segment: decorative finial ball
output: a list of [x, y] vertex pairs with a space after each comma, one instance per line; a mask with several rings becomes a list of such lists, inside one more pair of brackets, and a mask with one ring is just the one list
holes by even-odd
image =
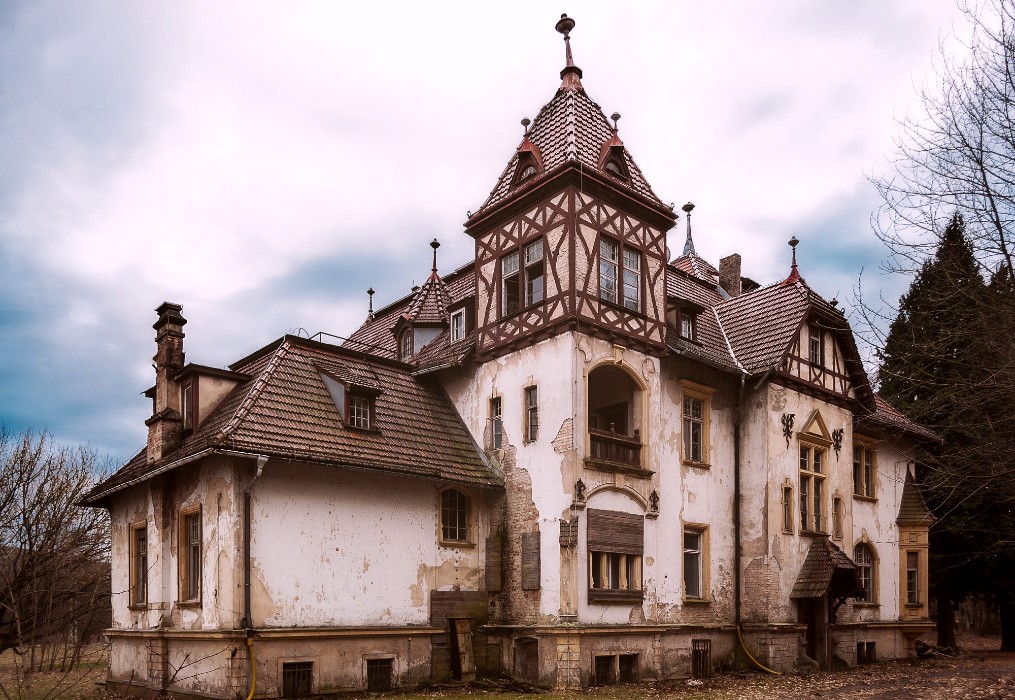
[[790, 247], [795, 249], [795, 248], [799, 243], [799, 241], [794, 235], [788, 243]]
[[694, 203], [688, 202], [686, 204], [682, 206], [682, 210], [686, 213], [690, 214], [691, 212], [695, 207]]
[[368, 295], [372, 296], [373, 295], [375, 294], [375, 290], [371, 287], [367, 290]]
[[440, 243], [438, 242], [436, 238], [434, 238], [430, 245], [435, 251], [440, 247]]
[[527, 131], [530, 124], [531, 124], [531, 120], [526, 117], [521, 120], [521, 124], [526, 130]]
[[567, 37], [569, 33], [575, 26], [575, 21], [567, 16], [566, 14], [562, 14], [560, 19], [555, 26], [556, 31]]

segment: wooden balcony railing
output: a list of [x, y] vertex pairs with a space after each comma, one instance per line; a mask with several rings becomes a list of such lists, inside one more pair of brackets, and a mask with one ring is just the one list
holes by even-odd
[[641, 448], [640, 431], [636, 429], [631, 436], [616, 432], [612, 423], [609, 430], [604, 430], [589, 428], [591, 448], [590, 453], [591, 459], [599, 461], [609, 462], [637, 468], [641, 468], [640, 454]]

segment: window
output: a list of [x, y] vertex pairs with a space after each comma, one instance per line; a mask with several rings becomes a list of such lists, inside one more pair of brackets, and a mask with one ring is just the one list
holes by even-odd
[[501, 397], [495, 397], [490, 399], [490, 414], [491, 428], [492, 448], [497, 450], [502, 448], [503, 438], [502, 403]]
[[543, 240], [539, 239], [525, 246], [525, 305], [528, 306], [543, 301], [544, 295], [544, 265]]
[[450, 320], [450, 342], [456, 342], [464, 338], [466, 326], [465, 309], [463, 308], [452, 312]]
[[682, 406], [682, 456], [684, 462], [699, 465], [709, 465], [710, 417], [710, 399], [713, 389], [684, 381], [680, 383], [683, 397]]
[[181, 410], [183, 421], [183, 430], [189, 430], [193, 429], [195, 425], [194, 412], [194, 385], [192, 381], [182, 387], [181, 406]]
[[147, 528], [146, 524], [131, 526], [129, 543], [130, 557], [130, 606], [143, 606], [147, 601], [147, 583], [148, 571], [147, 548]]
[[906, 551], [906, 604], [917, 605], [921, 604], [919, 581], [919, 552], [913, 551]]
[[441, 512], [440, 516], [442, 541], [462, 543], [469, 541], [469, 499], [464, 493], [456, 489], [450, 488], [441, 492]]
[[696, 319], [696, 315], [686, 310], [682, 310], [679, 312], [680, 320], [680, 336], [688, 340], [694, 340], [696, 336], [695, 331]]
[[876, 498], [876, 473], [875, 450], [866, 445], [858, 444], [853, 447], [853, 495], [869, 498]]
[[619, 162], [611, 159], [605, 163], [604, 169], [609, 173], [620, 179], [626, 179], [623, 169]]
[[784, 532], [793, 532], [793, 491], [791, 486], [784, 486], [782, 490], [782, 528]]
[[870, 548], [866, 543], [860, 543], [855, 546], [853, 559], [857, 567], [859, 577], [864, 591], [863, 597], [858, 599], [857, 602], [868, 603], [875, 603], [874, 588], [874, 558]]
[[535, 165], [531, 163], [527, 163], [522, 169], [518, 178], [518, 182], [523, 181], [537, 174], [537, 169]]
[[808, 325], [808, 338], [809, 360], [813, 365], [823, 366], [824, 362], [824, 337], [821, 328], [816, 324], [813, 323]]
[[413, 353], [413, 346], [412, 329], [405, 329], [401, 334], [399, 340], [399, 359], [403, 361], [408, 361], [411, 357]]
[[640, 311], [641, 285], [641, 253], [634, 249], [623, 247], [617, 242], [607, 238], [601, 238], [599, 271], [600, 279], [600, 298], [609, 302], [622, 304], [625, 308], [635, 311]]
[[[504, 256], [501, 260], [502, 306], [503, 316], [509, 316], [521, 310], [523, 301], [525, 307], [544, 301], [544, 249], [543, 242], [541, 238], [524, 246], [523, 251], [515, 251]], [[524, 254], [524, 268], [520, 263]]]
[[586, 510], [588, 519], [587, 538], [589, 553], [589, 603], [630, 602], [642, 600], [642, 567], [644, 516], [619, 512], [594, 509]]
[[298, 698], [309, 697], [312, 693], [313, 662], [309, 661], [302, 662], [282, 662], [282, 698]]
[[826, 451], [822, 448], [809, 445], [800, 445], [800, 491], [799, 498], [800, 522], [802, 531], [824, 532], [825, 522], [824, 496], [825, 476], [825, 459]]
[[618, 655], [598, 655], [594, 656], [593, 685], [612, 685], [618, 683], [633, 683], [638, 681], [639, 654], [620, 654]]
[[684, 599], [704, 600], [707, 598], [706, 583], [705, 549], [706, 529], [702, 527], [686, 527], [683, 533]]
[[370, 692], [386, 692], [392, 690], [393, 658], [366, 659], [367, 681], [367, 690]]
[[201, 511], [199, 507], [197, 509], [182, 511], [180, 517], [179, 565], [180, 569], [180, 600], [186, 602], [196, 602], [200, 600], [201, 594], [202, 534]]
[[535, 386], [531, 386], [524, 389], [525, 411], [525, 442], [536, 442], [538, 435], [538, 388]]
[[350, 395], [348, 398], [349, 426], [362, 429], [371, 429], [371, 402], [369, 398], [361, 396]]

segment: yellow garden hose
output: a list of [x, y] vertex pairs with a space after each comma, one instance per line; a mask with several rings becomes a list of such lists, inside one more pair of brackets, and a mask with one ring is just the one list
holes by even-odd
[[256, 669], [256, 662], [253, 650], [253, 645], [252, 638], [248, 636], [246, 642], [249, 663], [251, 671], [251, 677], [250, 688], [245, 700], [252, 700], [255, 694], [257, 674]]
[[[755, 665], [760, 669], [774, 675], [783, 675], [779, 672], [771, 669], [763, 665], [753, 657], [746, 647], [742, 637], [740, 625], [737, 625], [738, 640], [742, 649], [749, 659]], [[250, 700], [250, 698], [246, 699]]]

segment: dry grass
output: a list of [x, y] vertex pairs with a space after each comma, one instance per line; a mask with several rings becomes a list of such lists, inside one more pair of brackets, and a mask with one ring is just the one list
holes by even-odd
[[92, 645], [87, 647], [79, 663], [67, 671], [55, 671], [37, 672], [25, 675], [19, 658], [11, 649], [0, 656], [0, 700], [54, 700], [58, 698], [65, 700], [99, 700], [107, 697], [103, 687], [96, 684], [105, 680], [107, 672], [107, 654], [105, 645]]

